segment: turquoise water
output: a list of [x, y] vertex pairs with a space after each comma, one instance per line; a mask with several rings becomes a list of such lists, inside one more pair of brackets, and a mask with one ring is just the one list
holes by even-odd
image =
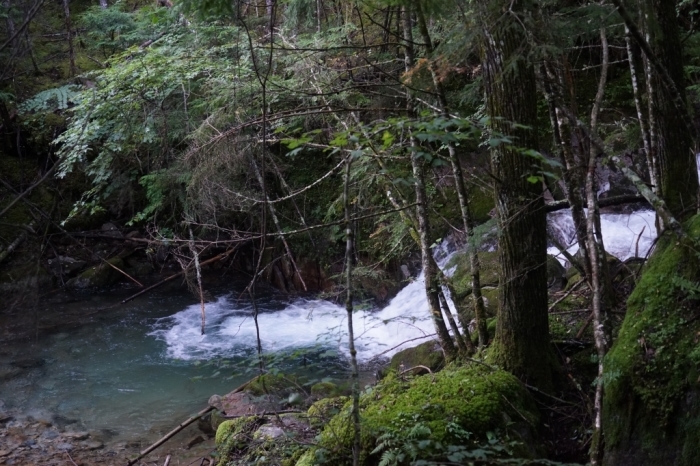
[[[208, 337], [199, 335], [189, 345], [187, 354], [172, 354], [178, 339], [168, 342], [164, 334], [177, 325], [177, 316], [193, 307], [200, 309], [190, 294], [177, 290], [156, 292], [110, 310], [96, 311], [131, 294], [134, 290], [118, 290], [97, 295], [63, 296], [41, 305], [38, 312], [62, 313], [67, 321], [77, 322], [72, 329], [38, 337], [38, 341], [2, 346], [0, 353], [0, 368], [17, 372], [17, 361], [28, 367], [0, 385], [0, 401], [8, 408], [58, 424], [70, 424], [71, 429], [100, 432], [111, 441], [157, 438], [193, 413], [207, 406], [207, 401], [212, 394], [225, 394], [256, 375], [245, 370], [255, 353], [254, 340], [247, 339], [236, 344], [236, 336], [227, 337], [234, 343], [229, 344], [219, 336], [216, 340], [222, 351], [213, 350], [205, 344]], [[216, 333], [216, 328], [227, 315], [249, 313], [250, 302], [231, 298], [234, 294], [221, 292], [229, 300], [227, 311], [220, 306], [208, 321], [207, 332]], [[303, 370], [310, 373], [316, 351], [309, 355], [292, 354], [279, 364], [283, 370]], [[314, 376], [334, 375], [342, 378], [345, 374], [343, 359], [326, 355], [324, 365]], [[258, 301], [262, 313], [273, 313], [285, 306], [283, 298], [269, 291], [267, 297]], [[198, 351], [197, 340], [208, 350]], [[193, 324], [199, 330], [198, 321]]]

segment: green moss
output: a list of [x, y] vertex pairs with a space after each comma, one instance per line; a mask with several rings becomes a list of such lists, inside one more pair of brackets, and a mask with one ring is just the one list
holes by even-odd
[[247, 392], [254, 396], [261, 396], [267, 394], [283, 395], [289, 392], [298, 390], [297, 386], [299, 381], [298, 381], [296, 376], [283, 374], [282, 373], [274, 374], [268, 373], [256, 379], [247, 386], [245, 390]]
[[312, 396], [316, 398], [316, 399], [325, 398], [336, 396], [339, 392], [339, 387], [335, 384], [331, 382], [318, 382], [311, 387], [310, 391]]
[[[78, 276], [70, 280], [65, 284], [69, 287], [81, 289], [88, 288], [99, 288], [111, 285], [121, 279], [122, 274], [106, 263], [102, 263], [90, 268], [82, 273]], [[117, 256], [106, 261], [118, 268], [123, 270], [124, 266], [123, 260]]]
[[[429, 439], [432, 445], [462, 445], [464, 440], [454, 432], [469, 432], [473, 439], [483, 439], [487, 433], [497, 429], [509, 429], [516, 424], [536, 425], [538, 418], [537, 410], [529, 395], [515, 377], [504, 371], [493, 369], [480, 365], [446, 369], [436, 374], [407, 380], [390, 373], [384, 381], [373, 390], [364, 394], [361, 399], [361, 419], [362, 458], [365, 463], [372, 463], [370, 458], [378, 437], [389, 432], [399, 433], [404, 429], [419, 423], [429, 430]], [[330, 463], [340, 465], [349, 463], [352, 435], [352, 427], [349, 421], [350, 405], [349, 401], [341, 412], [328, 423], [319, 438], [319, 447]]]
[[320, 400], [312, 404], [308, 411], [308, 415], [310, 424], [315, 427], [319, 427], [327, 422], [338, 413], [341, 408], [348, 402], [350, 398], [346, 396], [339, 396], [341, 397], [325, 398]]
[[431, 370], [436, 371], [443, 367], [445, 362], [443, 353], [437, 341], [432, 340], [410, 348], [408, 348], [397, 353], [391, 358], [388, 368], [397, 372], [417, 366], [421, 365], [430, 368]]
[[296, 464], [296, 466], [314, 466], [316, 463], [316, 449], [312, 449], [305, 452], [299, 459]]
[[[692, 465], [700, 455], [696, 420], [700, 412], [700, 353], [697, 349], [700, 332], [700, 288], [697, 281], [700, 276], [700, 260], [698, 252], [667, 234], [661, 239], [638, 284], [627, 303], [627, 315], [614, 345], [607, 357], [605, 382], [606, 394], [604, 410], [606, 447], [612, 460], [636, 451], [637, 464], [659, 464], [673, 458], [673, 464]], [[696, 216], [687, 225], [687, 231], [694, 238], [700, 238], [700, 216]]]
[[486, 222], [491, 219], [490, 213], [495, 207], [493, 193], [479, 188], [470, 189], [469, 196], [469, 203], [471, 215], [473, 220], [476, 224], [480, 224]]
[[216, 444], [220, 457], [219, 466], [225, 466], [232, 454], [237, 452], [246, 448], [250, 440], [251, 435], [259, 426], [265, 422], [264, 418], [253, 416], [247, 416], [222, 422], [217, 429], [215, 439]]

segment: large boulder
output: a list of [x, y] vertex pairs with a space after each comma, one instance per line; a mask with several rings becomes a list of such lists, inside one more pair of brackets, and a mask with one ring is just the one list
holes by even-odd
[[418, 366], [423, 366], [427, 367], [432, 371], [436, 371], [442, 368], [445, 362], [444, 355], [437, 340], [432, 340], [410, 348], [403, 350], [395, 354], [390, 360], [389, 368], [399, 372]]
[[[533, 399], [520, 382], [508, 372], [478, 364], [468, 367], [448, 368], [438, 373], [412, 378], [391, 373], [375, 389], [364, 392], [360, 400], [361, 414], [361, 465], [377, 464], [382, 455], [405, 455], [408, 464], [420, 460], [441, 464], [449, 457], [452, 462], [468, 462], [473, 451], [477, 449], [486, 457], [492, 458], [503, 454], [493, 432], [499, 432], [512, 448], [506, 456], [529, 457], [534, 456], [535, 428], [539, 420], [539, 414]], [[340, 466], [352, 464], [353, 427], [350, 414], [352, 402], [348, 402], [325, 427], [318, 438], [318, 446], [303, 455], [296, 464], [306, 466], [322, 458], [328, 464]]]
[[627, 313], [617, 339], [605, 360], [605, 393], [604, 406], [605, 464], [619, 466], [671, 465], [678, 466], [696, 465], [700, 456], [700, 285], [700, 256], [696, 245], [700, 235], [700, 215], [687, 222], [686, 230], [694, 242], [682, 240], [668, 233], [661, 238], [636, 287], [627, 302]]

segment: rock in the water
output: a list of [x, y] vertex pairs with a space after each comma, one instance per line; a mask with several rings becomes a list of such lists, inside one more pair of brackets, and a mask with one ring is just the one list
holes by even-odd
[[209, 406], [211, 406], [215, 408], [220, 411], [224, 410], [223, 409], [222, 401], [222, 397], [218, 395], [214, 394], [215, 395], [212, 395], [208, 401]]
[[61, 435], [68, 440], [72, 441], [76, 441], [85, 440], [90, 437], [88, 432], [66, 432]]
[[559, 291], [565, 287], [567, 282], [566, 270], [562, 264], [552, 255], [547, 255], [547, 274], [548, 288], [555, 291]]
[[56, 258], [48, 260], [49, 269], [54, 276], [58, 277], [67, 275], [71, 275], [81, 269], [86, 265], [85, 261], [75, 259], [67, 256], [57, 256]]
[[209, 436], [213, 436], [215, 433], [215, 429], [212, 424], [212, 418], [211, 413], [207, 413], [207, 414], [199, 418], [197, 422], [197, 425], [200, 431], [201, 431]]
[[13, 379], [21, 375], [22, 371], [21, 369], [14, 367], [10, 367], [4, 366], [6, 367], [0, 367], [0, 381], [8, 381]]
[[[123, 275], [106, 263], [102, 263], [90, 268], [78, 276], [71, 279], [66, 282], [66, 286], [70, 288], [81, 289], [110, 286], [120, 280]], [[124, 266], [123, 260], [117, 256], [106, 261], [110, 264], [118, 268], [122, 269]]]
[[105, 446], [102, 442], [96, 441], [89, 441], [91, 442], [87, 442], [83, 443], [83, 447], [87, 450], [94, 450], [101, 449]]

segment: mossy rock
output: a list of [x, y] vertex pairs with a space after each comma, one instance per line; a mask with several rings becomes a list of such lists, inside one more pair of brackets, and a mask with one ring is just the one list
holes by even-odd
[[319, 382], [311, 386], [310, 392], [313, 398], [318, 399], [326, 398], [331, 397], [338, 396], [341, 390], [335, 383], [329, 382]]
[[340, 411], [340, 409], [351, 399], [346, 396], [339, 396], [341, 397], [325, 398], [313, 403], [307, 412], [309, 420], [309, 422], [312, 426], [319, 427], [327, 422]]
[[297, 385], [302, 385], [296, 376], [281, 373], [275, 374], [268, 373], [254, 380], [245, 387], [245, 392], [257, 397], [270, 394], [280, 397], [285, 397], [291, 393], [299, 390]]
[[[217, 431], [216, 440], [218, 452], [220, 456], [219, 466], [248, 465], [294, 466], [308, 449], [308, 445], [315, 432], [309, 426], [306, 417], [298, 414], [284, 414], [276, 418], [267, 419], [263, 417], [251, 416], [226, 421], [222, 423]], [[278, 418], [282, 423], [275, 422]]]
[[[106, 263], [102, 263], [90, 268], [82, 273], [78, 276], [71, 279], [66, 282], [66, 286], [70, 288], [80, 289], [95, 288], [103, 288], [117, 283], [123, 276], [122, 274]], [[122, 259], [117, 256], [106, 261], [110, 264], [120, 269], [124, 269], [124, 263]]]
[[444, 355], [437, 340], [432, 340], [396, 353], [391, 359], [387, 369], [399, 372], [417, 366], [424, 366], [433, 371], [437, 371], [443, 367], [445, 362]]
[[218, 466], [226, 466], [230, 458], [234, 455], [246, 449], [252, 438], [252, 434], [256, 431], [258, 427], [266, 422], [264, 418], [257, 416], [246, 416], [222, 422], [218, 427], [216, 433], [215, 440], [220, 459]]
[[[521, 440], [528, 445], [534, 445], [534, 426], [539, 422], [539, 414], [532, 398], [522, 385], [513, 375], [501, 370], [480, 365], [466, 367], [448, 368], [438, 373], [414, 378], [401, 377], [391, 373], [374, 390], [364, 393], [361, 398], [361, 463], [367, 465], [378, 463], [381, 452], [373, 453], [380, 436], [395, 438], [399, 442], [421, 442], [424, 448], [417, 450], [417, 459], [444, 460], [450, 445], [475, 448], [486, 443], [487, 433], [499, 432]], [[317, 456], [325, 457], [327, 464], [350, 465], [353, 430], [350, 418], [351, 403], [349, 403], [327, 424], [319, 437]], [[309, 464], [311, 453], [307, 453], [303, 459]]]
[[495, 207], [493, 193], [489, 190], [478, 188], [472, 188], [469, 193], [469, 205], [472, 218], [476, 224], [483, 224], [491, 219], [490, 213]]
[[52, 276], [45, 270], [43, 266], [37, 266], [37, 264], [24, 261], [14, 267], [4, 267], [0, 274], [0, 292], [6, 293], [19, 292], [27, 292], [27, 290], [45, 289], [51, 287], [53, 282]]
[[316, 457], [316, 449], [310, 449], [305, 452], [298, 460], [294, 466], [313, 466], [317, 464]]
[[[452, 277], [452, 283], [459, 300], [471, 295], [472, 290], [471, 283], [471, 267], [468, 253], [456, 253], [448, 263], [447, 268], [456, 267]], [[479, 253], [480, 271], [480, 278], [482, 286], [497, 286], [499, 278], [500, 269], [497, 251]]]
[[[684, 466], [695, 465], [700, 457], [700, 346], [698, 342], [700, 331], [700, 260], [696, 246], [667, 233], [661, 238], [634, 291], [628, 299], [626, 316], [618, 336], [605, 361], [606, 373], [604, 377], [606, 395], [604, 399], [605, 465], [653, 465], [664, 464]], [[700, 216], [696, 216], [685, 225], [690, 238], [700, 239]]]

